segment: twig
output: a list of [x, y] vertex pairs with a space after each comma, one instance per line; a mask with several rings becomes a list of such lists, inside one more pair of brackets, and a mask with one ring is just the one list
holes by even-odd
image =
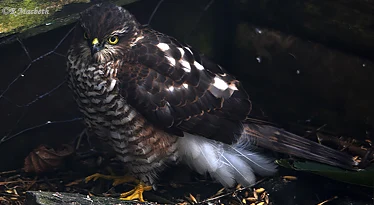
[[[249, 188], [251, 187], [244, 187], [237, 189], [234, 191], [229, 193], [223, 194], [222, 195], [211, 198], [206, 199], [200, 202], [202, 203], [206, 203], [210, 201], [211, 201], [227, 196], [234, 194], [236, 194], [236, 193], [244, 190]], [[268, 178], [264, 178], [260, 180], [255, 183], [252, 187], [255, 186], [260, 183], [267, 179]]]
[[333, 200], [338, 198], [338, 196], [335, 196], [331, 198], [322, 202], [317, 204], [318, 205], [322, 205]]
[[[325, 141], [326, 142], [330, 142], [338, 146], [343, 147], [353, 154], [356, 155], [357, 155], [363, 158], [367, 154], [367, 150], [365, 150], [358, 146], [352, 144], [352, 143], [341, 140], [336, 137], [332, 137], [321, 133], [317, 133], [317, 137], [321, 140], [321, 142]], [[372, 155], [368, 156], [369, 159], [373, 159], [374, 157], [373, 153]]]
[[[46, 180], [42, 179], [40, 180], [36, 180], [38, 181], [32, 180], [23, 180], [19, 181], [21, 180], [14, 181], [0, 182], [0, 186], [3, 185], [5, 185], [15, 183], [33, 183], [42, 182], [46, 182]], [[52, 181], [64, 179], [65, 178], [55, 178], [51, 179], [48, 179], [48, 181]]]
[[201, 11], [197, 19], [195, 25], [194, 23], [195, 27], [191, 29], [191, 30], [184, 38], [185, 40], [190, 37], [191, 34], [196, 31], [197, 26], [200, 22], [204, 14], [210, 7], [214, 2], [216, 0], [211, 0], [204, 8], [202, 12]]
[[31, 187], [35, 185], [37, 181], [38, 176], [37, 178], [36, 176], [30, 185], [29, 185], [25, 188], [26, 190], [27, 191], [31, 189]]
[[146, 26], [150, 25], [151, 22], [154, 16], [161, 4], [164, 0], [160, 0], [155, 8], [152, 13], [146, 25]]
[[13, 170], [0, 172], [0, 175], [8, 174], [20, 172], [19, 168], [18, 170]]

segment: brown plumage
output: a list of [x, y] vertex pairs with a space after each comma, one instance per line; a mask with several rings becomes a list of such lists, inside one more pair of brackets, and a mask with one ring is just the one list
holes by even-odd
[[68, 54], [69, 85], [73, 91], [79, 107], [84, 115], [87, 126], [112, 145], [118, 156], [131, 173], [146, 183], [153, 185], [158, 171], [163, 169], [165, 163], [185, 162], [200, 173], [208, 172], [225, 186], [232, 186], [234, 182], [250, 185], [254, 183], [253, 171], [261, 175], [271, 175], [276, 171], [273, 162], [250, 150], [252, 141], [265, 148], [340, 167], [351, 168], [354, 162], [349, 155], [332, 149], [269, 125], [259, 124], [246, 120], [252, 108], [248, 95], [239, 82], [218, 65], [210, 61], [188, 46], [171, 37], [140, 25], [132, 15], [124, 9], [111, 4], [98, 4], [90, 8], [82, 14], [80, 22], [76, 27], [74, 39]]

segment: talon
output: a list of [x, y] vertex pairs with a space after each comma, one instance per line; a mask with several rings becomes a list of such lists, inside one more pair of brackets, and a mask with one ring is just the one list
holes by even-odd
[[141, 202], [144, 202], [143, 193], [144, 191], [148, 191], [152, 190], [152, 186], [148, 186], [146, 185], [142, 182], [135, 178], [131, 176], [118, 176], [106, 175], [98, 173], [95, 173], [85, 178], [85, 182], [91, 181], [91, 180], [95, 181], [100, 178], [111, 180], [114, 180], [112, 184], [113, 186], [117, 186], [117, 185], [129, 182], [134, 182], [138, 184], [133, 190], [123, 193], [120, 195], [120, 199], [123, 200], [133, 200], [137, 199]]
[[133, 200], [137, 199], [141, 202], [144, 202], [143, 193], [144, 191], [148, 191], [152, 190], [152, 186], [147, 186], [142, 182], [140, 182], [134, 189], [127, 192], [121, 194], [120, 197], [121, 200]]

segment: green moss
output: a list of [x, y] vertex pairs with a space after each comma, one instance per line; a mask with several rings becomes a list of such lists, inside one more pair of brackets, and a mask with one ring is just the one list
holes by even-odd
[[[10, 34], [23, 31], [34, 27], [39, 25], [45, 23], [48, 18], [52, 16], [55, 12], [59, 10], [65, 5], [74, 2], [87, 2], [87, 0], [82, 0], [58, 1], [36, 0], [21, 0], [17, 1], [9, 0], [4, 0], [0, 2], [1, 13], [0, 18], [0, 34], [3, 33]], [[32, 14], [28, 14], [27, 12], [36, 10], [41, 12], [40, 13]]]
[[16, 1], [5, 0], [0, 4], [2, 9], [2, 14], [0, 17], [0, 33], [5, 33], [18, 29], [22, 30], [22, 28], [28, 27], [32, 25], [36, 25], [40, 23], [50, 15], [52, 11], [49, 11], [49, 14], [26, 14], [22, 13], [22, 11], [38, 9], [46, 9], [47, 7], [44, 2], [36, 1], [26, 0], [15, 2]]
[[[71, 9], [71, 11], [63, 8], [66, 5], [77, 3], [86, 3], [89, 7], [90, 0], [67, 0], [63, 1], [59, 0], [54, 0], [50, 1], [46, 0], [0, 0], [0, 38], [6, 37], [13, 34], [18, 33], [18, 37], [22, 39], [63, 26], [73, 22], [78, 19], [79, 15], [78, 14], [77, 9]], [[125, 5], [138, 1], [140, 0], [117, 0], [113, 2], [119, 5]], [[49, 11], [38, 14], [26, 14], [22, 11], [36, 10], [40, 10]], [[8, 12], [13, 11], [12, 14]], [[14, 41], [10, 40], [9, 42]]]

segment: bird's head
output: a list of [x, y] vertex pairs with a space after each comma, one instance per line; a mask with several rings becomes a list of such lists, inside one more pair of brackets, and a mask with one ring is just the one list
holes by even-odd
[[91, 56], [94, 61], [98, 63], [105, 63], [114, 59], [123, 58], [126, 52], [130, 48], [131, 44], [139, 33], [139, 29], [140, 25], [132, 14], [123, 8], [110, 3], [103, 3], [94, 5], [81, 13], [79, 29], [75, 36], [75, 37], [80, 49], [82, 55]]

